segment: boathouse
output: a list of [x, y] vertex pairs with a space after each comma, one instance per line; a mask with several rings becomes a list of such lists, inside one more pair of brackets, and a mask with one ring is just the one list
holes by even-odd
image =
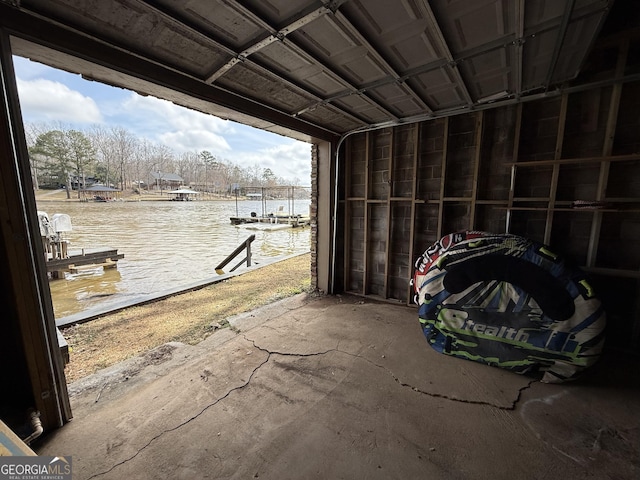
[[[155, 96], [203, 112], [309, 143], [312, 166], [312, 287], [326, 295], [352, 294], [366, 302], [378, 301], [401, 308], [413, 305], [411, 279], [416, 258], [443, 235], [472, 229], [515, 234], [546, 244], [567, 256], [589, 274], [608, 314], [607, 349], [626, 355], [625, 369], [610, 371], [631, 380], [640, 363], [640, 135], [640, 3], [632, 0], [437, 0], [241, 1], [23, 0], [0, 3], [1, 87], [0, 226], [4, 331], [0, 338], [0, 383], [12, 386], [1, 401], [7, 410], [38, 409], [45, 432], [64, 425], [72, 416], [62, 360], [58, 350], [20, 108], [11, 55], [21, 56], [98, 81]], [[394, 450], [396, 463], [426, 462], [444, 478], [474, 478], [475, 469], [461, 470], [440, 462], [438, 437], [429, 444]], [[603, 447], [606, 435], [627, 454], [617, 460], [637, 463], [637, 421], [625, 432], [611, 432], [607, 424], [589, 425], [589, 414], [581, 431], [594, 427], [598, 436], [589, 437], [593, 456]], [[304, 457], [346, 437], [318, 422], [313, 433], [334, 438], [318, 444], [311, 435], [270, 461]], [[576, 460], [549, 441], [539, 451], [539, 470], [521, 478], [549, 477], [549, 457], [560, 463]], [[339, 463], [360, 465], [362, 477], [393, 478], [394, 470], [374, 456]], [[164, 190], [176, 188], [183, 182], [176, 174], [152, 172], [149, 187]], [[350, 361], [365, 361], [384, 371], [393, 371], [388, 358], [365, 358], [365, 348]], [[514, 403], [496, 410], [501, 429], [509, 430]], [[216, 455], [191, 443], [183, 459]], [[374, 450], [376, 441], [350, 430], [352, 449], [361, 441]], [[486, 405], [478, 401], [468, 418], [487, 420]], [[141, 457], [160, 434], [144, 445], [122, 447]], [[529, 404], [530, 409], [559, 400], [565, 392]], [[637, 398], [637, 385], [610, 391], [612, 396], [629, 392]], [[375, 430], [372, 417], [361, 417], [360, 430]], [[502, 462], [493, 446], [485, 447], [494, 466]], [[277, 424], [268, 431], [251, 432], [263, 439], [277, 434]], [[305, 380], [315, 373], [298, 366], [294, 373]], [[468, 375], [456, 382], [486, 388]], [[459, 438], [471, 438], [474, 428], [455, 430]], [[425, 396], [425, 403], [447, 396], [447, 391]], [[397, 365], [409, 362], [398, 345]], [[458, 450], [464, 457], [480, 446], [475, 446]], [[259, 461], [251, 474], [263, 476]], [[437, 418], [437, 411], [425, 409], [422, 414]], [[533, 432], [519, 432], [516, 443]], [[324, 465], [337, 463], [334, 455]]]
[[113, 201], [121, 198], [121, 190], [102, 184], [94, 184], [89, 187], [80, 190], [80, 195], [81, 201], [86, 201], [104, 202]]

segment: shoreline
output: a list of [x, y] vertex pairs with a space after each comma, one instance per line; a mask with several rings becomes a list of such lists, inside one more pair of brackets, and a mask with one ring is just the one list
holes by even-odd
[[[80, 198], [77, 198], [77, 192], [70, 198], [66, 198], [66, 190], [39, 190], [35, 192], [36, 203], [46, 202], [92, 203], [92, 201]], [[104, 203], [123, 202], [156, 201], [172, 201], [173, 197], [169, 194], [151, 193], [139, 194], [130, 191], [128, 192], [118, 192], [120, 196]], [[232, 201], [236, 200], [236, 196], [222, 196], [211, 194], [199, 194], [203, 196], [191, 201]], [[237, 201], [247, 201], [247, 197], [237, 197]]]
[[112, 313], [105, 313], [86, 323], [75, 323], [59, 329], [69, 346], [70, 361], [64, 369], [69, 383], [169, 342], [178, 342], [194, 345], [220, 330], [230, 327], [228, 318], [300, 293], [310, 292], [311, 279], [310, 270], [311, 253], [306, 253], [252, 270], [195, 290], [177, 293], [146, 304], [132, 305]]
[[[170, 201], [174, 198], [173, 194], [156, 192], [151, 192], [137, 193], [131, 190], [113, 192], [117, 194], [116, 198], [103, 203], [124, 202], [157, 201]], [[54, 190], [39, 189], [34, 191], [36, 203], [53, 201], [58, 202], [65, 202], [92, 203], [92, 200], [78, 198], [78, 191], [73, 191], [71, 197], [67, 199], [66, 190], [62, 189]], [[204, 192], [200, 192], [189, 201], [242, 201], [240, 202], [250, 201], [255, 202], [255, 198], [250, 198], [246, 196], [223, 195]], [[268, 199], [287, 201], [286, 197], [281, 199]], [[297, 200], [304, 200], [305, 198], [294, 199]]]

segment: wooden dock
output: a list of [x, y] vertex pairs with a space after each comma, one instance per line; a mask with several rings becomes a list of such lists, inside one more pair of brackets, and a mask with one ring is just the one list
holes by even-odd
[[64, 278], [65, 272], [76, 273], [85, 270], [95, 269], [100, 267], [107, 268], [116, 268], [118, 260], [124, 258], [124, 254], [118, 254], [118, 250], [105, 250], [95, 252], [85, 253], [78, 255], [70, 255], [69, 257], [61, 259], [53, 259], [46, 262], [47, 268], [47, 272], [51, 274], [51, 279]]
[[273, 225], [278, 224], [287, 225], [295, 228], [309, 225], [310, 221], [309, 217], [295, 216], [267, 216], [263, 217], [259, 216], [252, 216], [250, 217], [230, 217], [231, 224], [235, 225], [250, 224], [271, 224]]

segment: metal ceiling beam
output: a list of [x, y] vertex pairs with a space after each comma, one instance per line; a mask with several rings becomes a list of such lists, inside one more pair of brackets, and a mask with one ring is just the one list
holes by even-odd
[[[346, 0], [316, 0], [305, 9], [275, 25], [270, 24], [269, 16], [252, 7], [253, 3], [236, 0], [215, 0], [229, 9], [231, 14], [253, 24], [255, 38], [241, 45], [200, 24], [179, 7], [173, 8], [151, 0], [132, 0], [147, 8], [152, 15], [157, 15], [171, 25], [175, 25], [187, 35], [201, 36], [203, 45], [207, 45], [216, 56], [216, 72], [193, 75], [186, 66], [184, 70], [165, 60], [151, 48], [135, 53], [127, 50], [129, 42], [125, 31], [116, 41], [124, 43], [108, 45], [190, 79], [204, 82], [202, 92], [209, 86], [214, 86], [216, 92], [236, 92], [235, 97], [291, 117], [299, 116], [315, 108], [328, 106], [348, 122], [365, 127], [378, 120], [404, 122], [420, 114], [400, 117], [391, 111], [391, 103], [381, 94], [372, 94], [371, 90], [402, 83], [402, 97], [418, 106], [424, 116], [447, 114], [451, 111], [464, 112], [478, 104], [478, 99], [472, 98], [473, 86], [459, 67], [460, 62], [501, 49], [510, 49], [514, 54], [508, 93], [518, 98], [531, 92], [524, 90], [524, 72], [523, 45], [531, 36], [550, 31], [559, 32], [545, 83], [541, 88], [550, 88], [551, 82], [558, 73], [566, 36], [571, 25], [585, 17], [607, 9], [598, 1], [579, 9], [577, 0], [568, 0], [564, 14], [525, 29], [525, 0], [514, 0], [514, 31], [455, 54], [450, 49], [442, 29], [428, 0], [414, 0], [419, 18], [425, 20], [439, 59], [406, 71], [398, 71], [389, 63], [392, 59], [376, 49], [374, 37], [369, 37], [366, 30], [358, 28], [358, 16], [350, 16], [338, 9]], [[322, 17], [335, 24], [335, 28], [352, 38], [353, 43], [366, 51], [367, 56], [379, 65], [381, 71], [368, 79], [350, 81], [348, 74], [328, 59], [316, 58], [311, 47], [307, 48], [301, 38], [292, 34]], [[250, 90], [250, 84], [244, 86], [242, 92], [229, 83], [219, 79], [241, 62], [258, 75], [265, 75], [283, 90], [298, 96], [295, 103], [304, 105], [292, 107], [297, 111], [278, 110], [277, 100], [261, 99]], [[327, 89], [315, 86], [303, 76], [278, 66], [278, 59], [260, 53], [278, 41], [282, 43], [282, 47], [315, 67], [334, 83]], [[448, 77], [442, 84], [442, 89], [455, 90], [456, 98], [448, 104], [454, 107], [434, 112], [413, 81], [415, 77], [439, 69]], [[357, 107], [339, 101], [355, 95], [362, 97]], [[304, 122], [309, 124], [324, 125], [320, 114]], [[426, 98], [439, 93], [427, 84]], [[372, 116], [358, 113], [361, 106], [372, 110]], [[84, 32], [99, 42], [105, 43], [89, 29]], [[39, 44], [48, 40], [41, 35], [33, 32]], [[61, 16], [48, 19], [65, 25]], [[40, 16], [35, 10], [32, 14], [47, 22], [47, 15]], [[228, 107], [223, 102], [214, 104], [224, 107], [218, 111]], [[116, 78], [102, 72], [104, 78]], [[1, 1], [8, 9], [11, 3]], [[327, 130], [333, 127], [325, 120]], [[25, 6], [18, 9], [30, 13]], [[57, 14], [62, 15], [65, 10], [58, 10]], [[82, 38], [83, 30], [77, 30]]]
[[[222, 0], [223, 3], [243, 16], [247, 18], [267, 32], [267, 34], [255, 39], [242, 48], [241, 52], [234, 52], [234, 58], [217, 71], [212, 73], [206, 80], [209, 83], [213, 82], [224, 74], [240, 61], [243, 61], [253, 54], [259, 51], [274, 42], [283, 39], [289, 34], [326, 14], [331, 12], [327, 7], [323, 5], [308, 12], [303, 12], [286, 22], [284, 27], [277, 29], [271, 25], [257, 14], [246, 7], [234, 2]], [[216, 43], [221, 42], [217, 38]]]
[[[371, 89], [400, 82], [405, 83], [414, 77], [443, 68], [452, 63], [456, 64], [509, 46], [514, 46], [516, 53], [516, 66], [514, 70], [514, 91], [509, 93], [517, 95], [522, 94], [523, 47], [528, 38], [559, 28], [560, 21], [556, 19], [539, 26], [541, 28], [529, 29], [525, 37], [524, 28], [524, 19], [525, 15], [524, 0], [517, 0], [515, 19], [516, 23], [516, 31], [481, 45], [461, 51], [454, 58], [452, 54], [449, 59], [440, 59], [418, 67], [399, 73], [398, 77], [390, 76], [377, 81], [362, 85], [359, 91], [364, 92]], [[324, 103], [330, 103], [358, 92], [357, 87], [353, 87], [325, 98]], [[299, 113], [306, 111], [319, 104], [314, 104], [307, 107]], [[317, 58], [311, 57], [313, 61], [323, 65]]]
[[[365, 92], [372, 89], [383, 87], [390, 84], [401, 83], [405, 84], [414, 77], [440, 69], [444, 68], [451, 62], [446, 59], [440, 59], [424, 65], [396, 74], [399, 76], [389, 76], [383, 79], [362, 85], [359, 90], [354, 86], [350, 89], [345, 90], [330, 96], [325, 99], [325, 103], [330, 103], [349, 96], [359, 92]], [[469, 49], [460, 52], [453, 60], [456, 64], [462, 61], [513, 45], [520, 54], [520, 60], [518, 74], [519, 82], [515, 83], [518, 93], [521, 89], [522, 51], [525, 40], [520, 33], [518, 34], [509, 34], [482, 45]], [[307, 107], [299, 113], [302, 113], [318, 104], [314, 104]], [[524, 9], [522, 9], [521, 21], [524, 26]], [[428, 113], [434, 113], [432, 109], [427, 108]], [[314, 58], [313, 60], [321, 64], [319, 60]], [[550, 29], [550, 27], [546, 27], [545, 31]], [[524, 0], [518, 0], [518, 2], [524, 2]], [[533, 35], [541, 32], [534, 32]]]
[[[244, 62], [275, 76], [293, 88], [316, 100], [315, 105], [326, 103], [322, 98], [302, 85], [280, 73], [276, 73], [268, 67], [248, 57], [275, 41], [282, 41], [284, 38], [281, 32], [290, 29], [299, 28], [318, 16], [320, 11], [331, 12], [325, 7], [317, 8], [313, 12], [305, 14], [302, 18], [298, 16], [289, 23], [280, 31], [268, 25], [268, 23], [246, 8], [235, 3], [226, 1], [224, 3], [259, 24], [260, 27], [267, 30], [269, 34], [253, 41], [246, 45], [242, 51], [238, 52], [219, 38], [215, 37], [193, 24], [187, 19], [181, 16], [176, 12], [160, 6], [149, 0], [137, 0], [143, 5], [184, 28], [196, 33], [232, 57], [225, 65], [207, 77], [200, 80], [211, 85], [238, 63]], [[359, 123], [367, 124], [365, 120], [336, 106], [333, 106], [344, 115]], [[288, 112], [295, 116], [298, 112]]]
[[139, 56], [100, 40], [75, 32], [31, 14], [0, 2], [0, 22], [11, 34], [38, 45], [44, 46], [63, 53], [126, 75], [228, 110], [317, 138], [332, 141], [337, 133], [304, 120], [292, 117], [290, 114], [216, 86], [205, 84], [199, 79], [148, 59]]
[[[295, 113], [295, 115], [300, 115], [321, 105], [331, 103], [333, 107], [345, 111], [331, 102], [337, 99], [344, 98], [353, 95], [360, 95], [377, 108], [384, 112], [392, 118], [397, 119], [398, 117], [389, 111], [375, 100], [366, 94], [366, 89], [359, 88], [333, 70], [322, 61], [289, 39], [286, 39], [282, 41], [298, 54], [312, 60], [316, 64], [318, 65], [338, 82], [347, 86], [347, 89], [337, 94], [324, 98], [307, 106]], [[366, 123], [361, 117], [359, 121]]]
[[[349, 32], [366, 48], [367, 52], [379, 62], [390, 74], [394, 82], [399, 83], [404, 83], [403, 77], [397, 72], [395, 70], [370, 42], [360, 30], [355, 27], [352, 21], [345, 16], [342, 12], [337, 11], [333, 14], [337, 19], [347, 27]], [[405, 86], [413, 99], [419, 102], [420, 106], [428, 113], [432, 111], [424, 99], [419, 96], [409, 85], [405, 85]]]
[[521, 95], [523, 82], [523, 67], [524, 45], [525, 5], [525, 0], [516, 0], [515, 5], [515, 35], [516, 39], [514, 40], [515, 56], [513, 71], [513, 78], [514, 94], [518, 97]]
[[[314, 63], [320, 66], [337, 81], [348, 86], [352, 95], [362, 95], [367, 101], [393, 119], [399, 118], [381, 104], [344, 78], [340, 74], [292, 40], [288, 35], [294, 31], [323, 16], [331, 14], [343, 1], [331, 3], [332, 9], [326, 4], [309, 12], [295, 17], [285, 22], [286, 26], [278, 30], [247, 7], [234, 2], [224, 1], [227, 5], [233, 8], [240, 14], [249, 18], [279, 40], [289, 48], [293, 49], [299, 55], [310, 59]], [[298, 111], [293, 113], [296, 116], [328, 103], [328, 100], [317, 95], [293, 81], [287, 80], [293, 85], [312, 96], [318, 100]], [[334, 104], [333, 107], [344, 113], [360, 123], [367, 123], [362, 119], [352, 112], [347, 112]], [[273, 74], [272, 70], [254, 60], [250, 61]], [[241, 61], [246, 60], [241, 54], [237, 54]], [[277, 76], [286, 80], [282, 74], [278, 72]]]
[[557, 39], [551, 59], [543, 88], [548, 89], [552, 79], [563, 45], [568, 27], [575, 4], [576, 0], [568, 0], [565, 9], [560, 26]]
[[447, 62], [447, 65], [453, 73], [459, 87], [464, 98], [468, 105], [472, 105], [473, 103], [469, 90], [457, 66], [459, 60], [454, 59], [439, 24], [427, 0], [423, 0], [418, 3], [418, 8], [422, 10], [424, 18], [429, 22], [429, 27], [434, 36], [438, 41], [440, 50], [442, 51]]

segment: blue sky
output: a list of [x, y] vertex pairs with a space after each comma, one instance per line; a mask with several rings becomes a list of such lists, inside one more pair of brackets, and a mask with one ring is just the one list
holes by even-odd
[[269, 168], [278, 176], [301, 185], [310, 185], [310, 145], [299, 141], [184, 108], [157, 98], [140, 96], [134, 92], [83, 79], [80, 75], [72, 74], [18, 57], [13, 57], [24, 123], [50, 124], [55, 125], [60, 124], [88, 132], [95, 124], [108, 128], [118, 126], [123, 127], [139, 138], [168, 145], [178, 154], [187, 151], [207, 150], [216, 156], [244, 167], [251, 167], [257, 164], [262, 168]]

